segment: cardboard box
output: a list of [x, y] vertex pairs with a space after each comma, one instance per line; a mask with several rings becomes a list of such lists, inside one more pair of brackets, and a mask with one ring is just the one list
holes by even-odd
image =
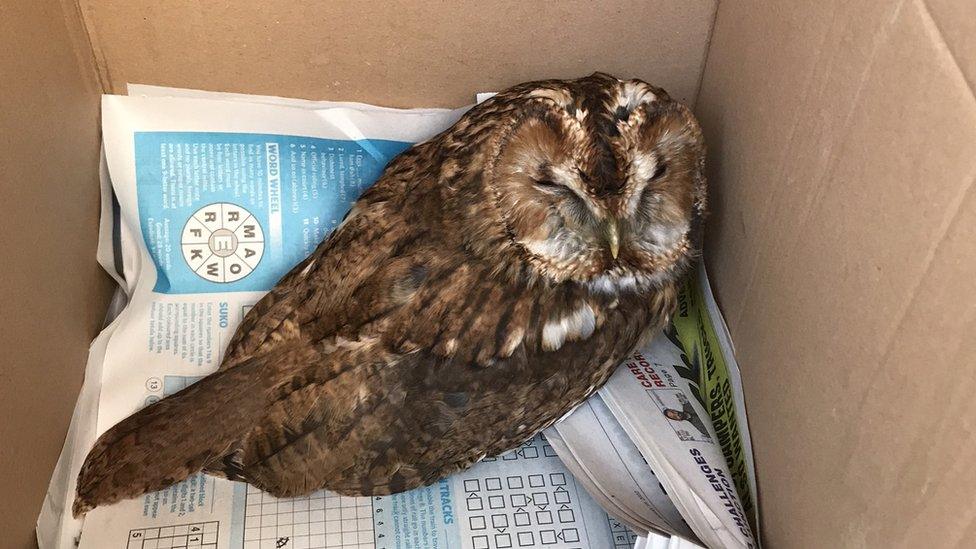
[[111, 285], [95, 264], [99, 92], [122, 92], [127, 82], [316, 98], [357, 100], [397, 106], [450, 106], [469, 101], [472, 93], [541, 77], [571, 77], [599, 70], [654, 81], [694, 107], [707, 133], [713, 214], [708, 229], [706, 259], [738, 349], [749, 406], [767, 547], [968, 547], [976, 541], [973, 463], [976, 459], [976, 400], [972, 399], [976, 348], [976, 6], [965, 0], [777, 2], [642, 0], [516, 2], [501, 0], [462, 3], [133, 0], [32, 0], [0, 4], [0, 349], [0, 545], [17, 549], [32, 546], [34, 522], [65, 433], [84, 367], [87, 345], [99, 326]]

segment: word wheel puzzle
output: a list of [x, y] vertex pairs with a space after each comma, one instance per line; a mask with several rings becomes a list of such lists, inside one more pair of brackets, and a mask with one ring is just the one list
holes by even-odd
[[219, 522], [213, 521], [170, 526], [134, 529], [130, 530], [126, 549], [217, 549]]
[[181, 233], [181, 244], [183, 256], [190, 269], [200, 277], [211, 282], [222, 283], [230, 283], [244, 278], [256, 268], [264, 253], [264, 237], [262, 228], [255, 217], [244, 208], [232, 203], [214, 203], [201, 208], [188, 219]]

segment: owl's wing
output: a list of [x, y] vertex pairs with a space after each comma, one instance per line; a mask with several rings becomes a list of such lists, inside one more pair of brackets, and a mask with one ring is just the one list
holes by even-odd
[[224, 369], [253, 357], [295, 347], [311, 353], [303, 369], [267, 368], [269, 372], [291, 371], [265, 395], [268, 410], [227, 457], [209, 468], [250, 482], [277, 495], [294, 495], [323, 487], [346, 493], [387, 493], [429, 483], [491, 454], [513, 447], [570, 409], [604, 381], [614, 366], [632, 349], [653, 314], [663, 319], [673, 302], [663, 298], [658, 304], [600, 301], [572, 286], [547, 287], [498, 276], [499, 265], [469, 252], [457, 222], [446, 217], [439, 191], [399, 188], [388, 182], [367, 194], [344, 224], [308, 259], [294, 269], [248, 315], [230, 347]]
[[[639, 335], [623, 313], [606, 318], [598, 341], [573, 340], [554, 352], [527, 346], [524, 340], [509, 355], [503, 345], [497, 346], [490, 365], [469, 358], [483, 353], [465, 349], [470, 340], [462, 332], [455, 355], [444, 355], [437, 345], [397, 350], [398, 325], [395, 314], [358, 338], [344, 339], [304, 358], [310, 366], [280, 382], [268, 396], [267, 416], [249, 432], [237, 451], [214, 468], [280, 496], [293, 496], [323, 487], [346, 494], [383, 494], [425, 485], [470, 465], [486, 455], [493, 455], [518, 445], [577, 404], [602, 383]], [[490, 322], [493, 342], [505, 339], [494, 334], [532, 330], [503, 313]], [[507, 295], [492, 304], [502, 311], [511, 311], [525, 296]], [[476, 309], [468, 308], [469, 315], [459, 315], [460, 322], [474, 326], [482, 320]], [[472, 337], [484, 345], [489, 338]], [[470, 289], [477, 299], [478, 288]], [[480, 310], [495, 309], [484, 304]]]
[[[232, 477], [244, 479], [278, 496], [292, 496], [323, 487], [349, 494], [383, 494], [423, 485], [470, 465], [481, 458], [516, 446], [571, 408], [602, 383], [622, 357], [632, 349], [654, 306], [590, 302], [572, 291], [542, 295], [543, 289], [501, 284], [491, 279], [491, 266], [457, 252], [449, 262], [426, 245], [418, 245], [404, 252], [409, 261], [389, 257], [393, 267], [379, 268], [361, 280], [369, 298], [352, 291], [342, 302], [355, 303], [372, 314], [355, 317], [356, 331], [349, 330], [345, 322], [317, 347], [307, 366], [289, 378], [278, 380], [277, 388], [268, 395], [267, 414], [246, 436], [238, 450], [215, 467]], [[543, 344], [545, 326], [585, 306], [592, 310], [595, 334], [588, 338], [571, 327], [562, 346], [548, 350]], [[306, 345], [300, 336], [277, 344], [287, 346]], [[302, 307], [315, 307], [315, 298], [304, 301]], [[671, 305], [660, 305], [661, 316]]]
[[[532, 309], [544, 314], [545, 306], [531, 307], [526, 315], [517, 314], [522, 300], [535, 301], [525, 295], [488, 292], [494, 302], [481, 296], [481, 287], [457, 285], [463, 278], [446, 277], [447, 293], [467, 289], [466, 312], [452, 312], [469, 329], [446, 328], [436, 341], [420, 339], [422, 334], [404, 326], [405, 316], [394, 314], [368, 328], [360, 337], [343, 340], [332, 346], [302, 373], [279, 384], [279, 389], [270, 397], [267, 417], [248, 435], [233, 459], [230, 473], [278, 496], [292, 496], [320, 488], [351, 494], [383, 494], [421, 486], [458, 471], [484, 457], [516, 446], [579, 403], [604, 381], [618, 361], [631, 349], [640, 334], [628, 315], [641, 313], [637, 309], [608, 313], [594, 339], [569, 341], [559, 349], [548, 351], [528, 341], [540, 337], [533, 328]], [[445, 340], [456, 329], [461, 333], [447, 354]], [[509, 350], [504, 343], [516, 332], [524, 337]], [[453, 306], [437, 301], [429, 304], [430, 310], [450, 310]], [[409, 349], [400, 349], [403, 334], [412, 334]], [[490, 363], [477, 359], [491, 355]]]
[[363, 194], [338, 227], [311, 255], [291, 269], [272, 289], [248, 311], [228, 345], [220, 369], [227, 369], [252, 357], [264, 354], [287, 342], [306, 342], [356, 334], [361, 327], [395, 304], [387, 302], [397, 296], [375, 291], [384, 284], [393, 285], [402, 292], [408, 292], [417, 279], [425, 275], [422, 267], [415, 267], [419, 246], [427, 256], [452, 253], [440, 240], [451, 231], [450, 222], [443, 219], [443, 196], [432, 175], [419, 173], [423, 166], [432, 165], [429, 160], [418, 160], [416, 156], [430, 153], [429, 146], [419, 145], [398, 156], [387, 168], [381, 180]]

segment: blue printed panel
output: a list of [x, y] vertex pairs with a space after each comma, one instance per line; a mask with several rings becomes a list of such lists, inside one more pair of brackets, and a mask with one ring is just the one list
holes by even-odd
[[158, 272], [155, 292], [173, 294], [268, 290], [295, 264], [308, 255], [339, 222], [364, 189], [374, 182], [390, 159], [409, 147], [410, 143], [382, 140], [336, 140], [307, 137], [260, 134], [190, 132], [136, 132], [135, 137], [136, 175], [139, 217], [144, 238]]

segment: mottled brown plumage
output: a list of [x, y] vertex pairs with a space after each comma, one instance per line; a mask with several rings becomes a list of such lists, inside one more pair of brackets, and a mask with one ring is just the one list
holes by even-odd
[[396, 157], [376, 184], [362, 196], [341, 226], [249, 312], [230, 344], [218, 373], [126, 419], [99, 438], [80, 472], [75, 512], [163, 488], [199, 470], [244, 480], [277, 496], [292, 496], [323, 488], [346, 494], [387, 494], [427, 484], [522, 443], [588, 397], [645, 335], [660, 328], [675, 305], [676, 282], [694, 255], [693, 234], [704, 208], [703, 147], [700, 131], [690, 112], [653, 86], [597, 74], [579, 80], [534, 82], [516, 86], [474, 108], [452, 128]]

